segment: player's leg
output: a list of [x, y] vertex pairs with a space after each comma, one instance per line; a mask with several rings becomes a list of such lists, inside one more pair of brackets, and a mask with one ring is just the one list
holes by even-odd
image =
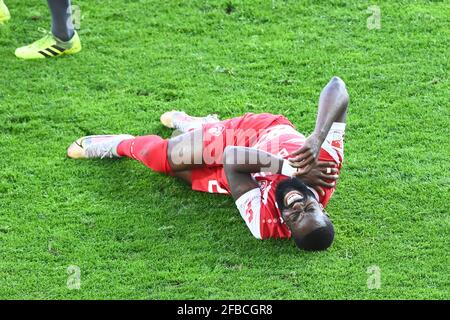
[[0, 0], [0, 25], [6, 22], [10, 19], [10, 13], [8, 9], [3, 0]]
[[158, 172], [169, 174], [181, 171], [190, 170], [203, 165], [202, 150], [202, 134], [201, 130], [197, 130], [169, 139], [164, 139], [156, 135], [152, 135], [142, 136], [131, 139], [127, 139], [119, 143], [117, 147], [117, 155], [132, 158], [141, 162], [148, 167]]
[[48, 0], [48, 6], [50, 10], [52, 18], [52, 32], [54, 36], [61, 40], [65, 42], [70, 40], [74, 35], [75, 30], [72, 21], [72, 12], [70, 0]]
[[215, 117], [211, 116], [201, 117], [193, 117], [181, 112], [170, 112], [164, 114], [161, 118], [161, 122], [169, 127], [175, 127], [184, 129], [189, 128], [187, 133], [174, 137], [168, 141], [167, 149], [168, 155], [168, 161], [174, 172], [177, 171], [192, 170], [204, 166], [209, 168], [222, 167], [222, 159], [223, 151], [228, 145], [251, 146], [252, 141], [256, 139], [261, 130], [273, 125], [284, 124], [291, 124], [287, 119], [279, 115], [263, 114], [247, 114], [243, 116], [220, 121]]
[[141, 162], [148, 167], [155, 171], [176, 177], [192, 185], [193, 190], [214, 193], [227, 193], [225, 184], [226, 178], [221, 165], [206, 166], [203, 156], [203, 151], [202, 130], [197, 130], [169, 139], [162, 139], [161, 137], [153, 135], [138, 137], [121, 141], [116, 148], [118, 155], [132, 158]]
[[169, 174], [173, 172], [189, 170], [203, 165], [202, 152], [202, 134], [201, 130], [197, 130], [169, 139], [164, 139], [156, 135], [151, 135], [136, 137], [129, 135], [104, 135], [88, 136], [80, 138], [70, 145], [67, 151], [67, 155], [71, 158], [76, 159], [111, 158], [126, 157], [134, 159], [139, 161], [155, 171]]
[[81, 50], [81, 43], [78, 35], [74, 28], [72, 21], [72, 13], [70, 0], [48, 0], [48, 4], [52, 17], [52, 31], [47, 33], [44, 37], [36, 41], [29, 45], [16, 49], [15, 54], [18, 58], [25, 59], [39, 59], [48, 58], [77, 53]]
[[192, 182], [192, 170], [186, 170], [184, 171], [180, 171], [174, 172], [173, 171], [171, 175], [178, 178], [182, 180], [190, 185]]
[[222, 159], [221, 155], [224, 149], [227, 145], [236, 141], [234, 134], [234, 124], [241, 121], [239, 117], [227, 120], [203, 125], [201, 129], [191, 131], [181, 135], [168, 139], [164, 139], [156, 135], [150, 135], [137, 137], [133, 137], [128, 135], [111, 135], [91, 136], [83, 137], [74, 142], [68, 149], [67, 153], [69, 157], [76, 159], [83, 158], [101, 158], [128, 157], [139, 161], [155, 171], [168, 174], [181, 171], [192, 170], [203, 166], [210, 167], [222, 167]]

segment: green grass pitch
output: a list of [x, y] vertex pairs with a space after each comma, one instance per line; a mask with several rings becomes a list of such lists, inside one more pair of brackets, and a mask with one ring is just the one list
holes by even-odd
[[[450, 1], [319, 1], [269, 0], [193, 1], [95, 0], [77, 1], [83, 17], [79, 32], [84, 48], [79, 54], [59, 59], [39, 61], [20, 61], [14, 57], [14, 49], [40, 37], [37, 28], [51, 26], [45, 0], [8, 0], [12, 20], [0, 28], [0, 298], [11, 299], [201, 299], [231, 298], [280, 299], [450, 299], [449, 214], [450, 104], [449, 100], [450, 40]], [[299, 252], [291, 241], [255, 241], [229, 197], [194, 192], [176, 179], [159, 175], [132, 161], [75, 161], [65, 158], [66, 147], [77, 137], [90, 134], [118, 133], [171, 135], [159, 122], [161, 112], [179, 108], [197, 116], [212, 112], [226, 118], [249, 112], [268, 112], [285, 114], [307, 135], [313, 128], [319, 91], [334, 74], [345, 79], [351, 97], [346, 138], [346, 158], [338, 189], [328, 207], [337, 232], [335, 242], [329, 251], [318, 253]], [[67, 287], [69, 265], [80, 267], [80, 289]], [[381, 29], [368, 29], [371, 4], [381, 9]], [[381, 281], [379, 288], [368, 286], [377, 274], [370, 267], [378, 268]]]

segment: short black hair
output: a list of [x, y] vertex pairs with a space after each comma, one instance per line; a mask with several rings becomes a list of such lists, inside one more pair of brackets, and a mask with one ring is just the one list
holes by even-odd
[[304, 200], [311, 197], [316, 198], [312, 192], [299, 178], [295, 177], [290, 177], [283, 180], [277, 185], [276, 190], [276, 201], [279, 209], [282, 210], [286, 208], [284, 202], [284, 198], [287, 193], [293, 190], [297, 190], [303, 194], [305, 198]]
[[[298, 248], [307, 251], [314, 251], [325, 250], [333, 244], [334, 236], [334, 227], [328, 216], [325, 216], [326, 225], [318, 228], [303, 236], [293, 235], [293, 238]], [[284, 180], [279, 183], [276, 188], [276, 201], [280, 211], [286, 209], [286, 205], [284, 203], [284, 198], [287, 193], [293, 190], [297, 190], [305, 196], [304, 200], [315, 197], [311, 190], [297, 177], [292, 177]]]
[[327, 216], [326, 226], [318, 228], [311, 232], [306, 235], [298, 237], [294, 237], [294, 240], [298, 248], [308, 251], [318, 251], [325, 250], [330, 247], [333, 242], [334, 238], [334, 228], [331, 222]]

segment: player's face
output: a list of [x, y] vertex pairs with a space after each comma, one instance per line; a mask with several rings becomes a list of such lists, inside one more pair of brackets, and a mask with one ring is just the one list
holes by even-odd
[[297, 190], [293, 190], [286, 193], [284, 197], [284, 207], [281, 212], [284, 220], [286, 224], [292, 232], [293, 236], [298, 235], [305, 235], [318, 228], [326, 225], [326, 214], [319, 202], [314, 197], [307, 197]]

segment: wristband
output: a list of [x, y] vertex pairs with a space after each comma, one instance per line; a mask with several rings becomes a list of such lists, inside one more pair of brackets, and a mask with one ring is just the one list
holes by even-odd
[[281, 173], [283, 175], [291, 177], [296, 171], [297, 173], [297, 168], [292, 167], [289, 162], [288, 160], [283, 160], [283, 163]]

